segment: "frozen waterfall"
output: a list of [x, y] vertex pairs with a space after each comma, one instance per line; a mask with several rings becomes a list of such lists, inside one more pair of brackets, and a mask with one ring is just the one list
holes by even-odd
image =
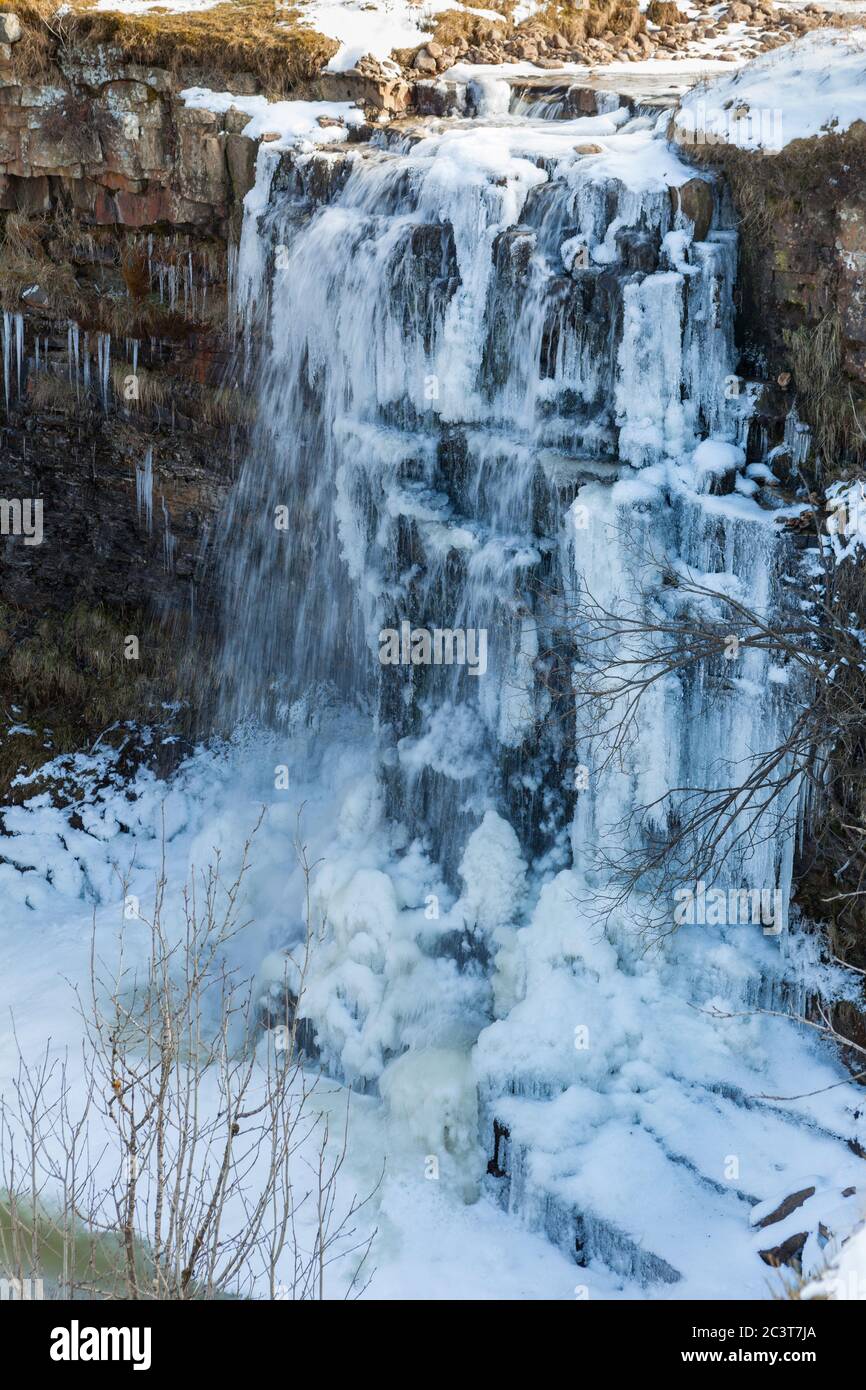
[[[639, 832], [664, 834], [678, 807], [672, 788], [722, 787], [757, 750], [778, 742], [797, 693], [759, 651], [657, 684], [619, 756], [599, 761], [599, 732], [575, 696], [584, 654], [575, 598], [585, 588], [600, 607], [665, 613], [664, 573], [695, 577], [713, 592], [741, 592], [759, 612], [771, 614], [797, 561], [774, 524], [774, 499], [748, 477], [749, 388], [736, 381], [732, 299], [737, 237], [719, 189], [701, 241], [671, 191], [697, 177], [667, 145], [654, 114], [607, 99], [582, 119], [566, 99], [525, 94], [477, 103], [485, 115], [397, 122], [362, 145], [261, 153], [239, 258], [239, 303], [266, 312], [267, 343], [256, 371], [260, 421], [225, 523], [221, 546], [225, 623], [223, 716], [294, 730], [324, 707], [349, 707], [374, 733], [367, 800], [350, 817], [388, 830], [392, 866], [322, 867], [314, 891], [327, 927], [304, 1006], [319, 1055], [334, 1074], [382, 1095], [426, 1146], [440, 1144], [476, 1194], [481, 1188], [576, 1259], [576, 1284], [601, 1267], [616, 1280], [722, 1296], [765, 1282], [750, 1212], [813, 1174], [836, 1202], [857, 1123], [848, 1087], [797, 1100], [822, 1064], [790, 1023], [753, 1013], [758, 1003], [786, 1009], [838, 984], [788, 910], [797, 819], [796, 789], [768, 834], [728, 839], [718, 882], [724, 890], [762, 890], [781, 910], [748, 923], [706, 919], [646, 946], [637, 893], [603, 913], [604, 865], [636, 808], [659, 807]], [[820, 1261], [819, 1212], [812, 1213], [807, 1259]]]

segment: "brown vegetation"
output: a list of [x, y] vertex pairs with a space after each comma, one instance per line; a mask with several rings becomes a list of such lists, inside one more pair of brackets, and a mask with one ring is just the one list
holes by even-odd
[[207, 68], [215, 88], [231, 74], [245, 73], [255, 77], [268, 94], [282, 95], [318, 73], [340, 45], [303, 25], [296, 9], [276, 10], [273, 0], [227, 0], [204, 12], [172, 13], [160, 10], [138, 15], [93, 10], [82, 0], [74, 0], [67, 13], [58, 16], [55, 0], [18, 0], [12, 8], [21, 18], [24, 34], [14, 51], [15, 69], [30, 76], [45, 75], [55, 60], [85, 44], [110, 46], [124, 62], [163, 67], [172, 72], [193, 68]]

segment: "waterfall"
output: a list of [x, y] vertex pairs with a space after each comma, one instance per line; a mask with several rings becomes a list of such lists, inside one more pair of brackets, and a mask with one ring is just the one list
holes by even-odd
[[[797, 791], [768, 834], [724, 841], [724, 890], [763, 889], [785, 904], [771, 930], [729, 921], [664, 938], [648, 959], [638, 929], [641, 889], [602, 917], [603, 861], [635, 811], [658, 806], [650, 833], [664, 834], [682, 806], [670, 789], [723, 786], [734, 768], [782, 737], [793, 693], [762, 651], [746, 655], [734, 674], [719, 660], [691, 678], [668, 677], [643, 705], [623, 756], [599, 765], [598, 731], [573, 697], [584, 656], [568, 612], [583, 585], [604, 608], [626, 601], [642, 613], [670, 613], [666, 574], [697, 578], [715, 593], [738, 591], [767, 616], [782, 600], [792, 557], [773, 522], [772, 503], [745, 476], [749, 394], [725, 391], [735, 367], [733, 299], [737, 237], [718, 195], [704, 241], [676, 209], [670, 190], [694, 178], [648, 119], [609, 99], [596, 118], [489, 95], [477, 119], [380, 131], [368, 147], [261, 154], [238, 259], [236, 302], [249, 321], [267, 306], [268, 332], [258, 378], [259, 422], [220, 536], [225, 632], [223, 711], [227, 723], [251, 717], [281, 731], [330, 702], [357, 710], [375, 732], [376, 803], [393, 831], [394, 872], [323, 873], [316, 890], [329, 924], [305, 1004], [321, 1059], [337, 1075], [390, 1096], [405, 1047], [452, 1056], [462, 1077], [471, 1051], [491, 1195], [583, 1263], [600, 1261], [620, 1279], [674, 1284], [703, 1258], [695, 1223], [679, 1222], [680, 1207], [729, 1236], [748, 1228], [748, 1211], [799, 1170], [788, 1154], [786, 1123], [820, 1170], [846, 1125], [830, 1106], [812, 1140], [799, 1133], [808, 1123], [744, 1100], [758, 1085], [743, 1051], [757, 1044], [758, 1023], [738, 1015], [762, 1000], [790, 997], [815, 963], [788, 918]], [[726, 1156], [757, 1154], [751, 1171], [727, 1174]]]

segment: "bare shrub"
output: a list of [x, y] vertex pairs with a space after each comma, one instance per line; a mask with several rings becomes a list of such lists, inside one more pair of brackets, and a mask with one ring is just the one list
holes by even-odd
[[[333, 1144], [328, 1119], [315, 1100], [320, 1077], [307, 1075], [297, 1038], [297, 1008], [287, 1025], [257, 1037], [251, 986], [229, 962], [229, 949], [248, 924], [240, 909], [252, 838], [244, 847], [240, 869], [226, 882], [218, 853], [208, 868], [184, 888], [180, 930], [170, 929], [164, 857], [151, 916], [129, 911], [134, 933], [149, 938], [147, 961], [131, 959], [128, 923], [121, 932], [117, 959], [107, 964], [92, 938], [89, 991], [77, 999], [83, 1026], [80, 1079], [75, 1077], [69, 1056], [57, 1058], [49, 1040], [41, 1057], [26, 1059], [20, 1047], [17, 1076], [0, 1109], [0, 1267], [10, 1280], [34, 1279], [47, 1267], [60, 1297], [184, 1300], [261, 1296], [306, 1300], [326, 1297], [326, 1273], [334, 1262], [347, 1262], [346, 1296], [358, 1296], [366, 1285], [364, 1271], [373, 1237], [357, 1236], [353, 1222], [369, 1197], [340, 1206], [337, 1187], [348, 1149], [348, 1113]], [[302, 992], [315, 939], [307, 894], [307, 934], [292, 958]], [[311, 868], [299, 837], [295, 847], [308, 885]]]

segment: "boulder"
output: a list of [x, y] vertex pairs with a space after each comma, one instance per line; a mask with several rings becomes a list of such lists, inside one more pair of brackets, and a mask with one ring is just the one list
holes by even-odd
[[674, 0], [651, 0], [646, 12], [646, 18], [652, 23], [662, 27], [679, 24], [685, 21], [686, 17], [680, 10]]
[[768, 1265], [774, 1268], [778, 1268], [783, 1265], [792, 1266], [799, 1261], [808, 1236], [808, 1232], [800, 1232], [792, 1235], [777, 1246], [759, 1252], [761, 1259]]
[[13, 13], [0, 14], [0, 43], [11, 45], [19, 41], [22, 36], [22, 31], [20, 21], [17, 15]]
[[762, 1229], [783, 1220], [813, 1195], [816, 1189], [814, 1185], [792, 1193], [788, 1196], [773, 1210], [756, 1223], [757, 1228]]
[[435, 58], [430, 55], [423, 47], [416, 55], [413, 64], [414, 70], [423, 73], [435, 74], [437, 71], [437, 64]]
[[694, 240], [699, 241], [705, 240], [711, 224], [714, 207], [713, 185], [704, 179], [692, 178], [682, 185], [670, 189], [671, 202], [675, 213], [679, 210], [694, 224]]
[[253, 186], [255, 181], [255, 176], [257, 145], [255, 141], [240, 134], [233, 133], [226, 136], [225, 149], [226, 164], [234, 200], [239, 202]]

